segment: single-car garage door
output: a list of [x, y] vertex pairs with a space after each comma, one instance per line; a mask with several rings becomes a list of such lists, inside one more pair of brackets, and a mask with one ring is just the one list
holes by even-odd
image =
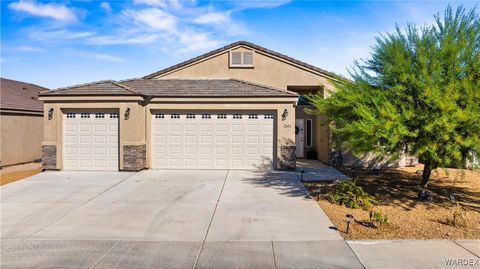
[[204, 112], [154, 111], [152, 119], [152, 150], [153, 168], [158, 169], [260, 169], [271, 168], [272, 164], [274, 133], [274, 118], [273, 113], [235, 113], [226, 111], [214, 112]]
[[99, 111], [69, 111], [64, 114], [64, 170], [118, 170], [118, 112], [98, 110]]

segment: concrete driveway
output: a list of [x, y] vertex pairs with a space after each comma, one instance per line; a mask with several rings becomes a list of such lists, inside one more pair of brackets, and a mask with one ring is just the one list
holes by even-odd
[[2, 268], [150, 268], [363, 268], [349, 247], [336, 231], [329, 229], [332, 225], [324, 213], [310, 197], [294, 172], [274, 172], [266, 174], [246, 171], [209, 170], [195, 171], [148, 171], [135, 173], [113, 172], [47, 172], [1, 187], [1, 216]]

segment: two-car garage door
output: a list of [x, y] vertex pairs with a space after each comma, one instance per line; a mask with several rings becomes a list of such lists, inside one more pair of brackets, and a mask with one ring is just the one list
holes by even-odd
[[154, 111], [152, 119], [152, 152], [153, 168], [158, 169], [263, 169], [272, 167], [274, 133], [273, 129], [274, 123], [273, 113], [238, 113], [227, 111], [180, 112], [176, 111]]

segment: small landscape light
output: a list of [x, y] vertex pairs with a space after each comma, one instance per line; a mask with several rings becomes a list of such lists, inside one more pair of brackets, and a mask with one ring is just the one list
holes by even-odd
[[53, 114], [54, 108], [50, 108], [48, 112], [48, 118], [50, 121], [53, 117]]
[[351, 222], [354, 218], [355, 217], [351, 214], [348, 214], [344, 217], [346, 217], [347, 225], [346, 232], [348, 235], [349, 231], [349, 227]]
[[124, 115], [126, 120], [129, 119], [130, 112], [130, 108], [128, 107], [126, 110]]

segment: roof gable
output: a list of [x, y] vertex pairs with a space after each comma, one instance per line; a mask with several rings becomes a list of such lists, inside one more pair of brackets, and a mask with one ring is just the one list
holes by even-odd
[[309, 64], [277, 52], [255, 44], [245, 41], [238, 41], [215, 50], [206, 53], [196, 57], [180, 63], [142, 77], [146, 79], [151, 79], [156, 78], [160, 76], [191, 65], [204, 60], [208, 59], [217, 55], [236, 48], [241, 47], [252, 49], [260, 53], [268, 55], [283, 61], [285, 61], [295, 65], [299, 67], [322, 76], [334, 79], [338, 79], [340, 76], [333, 73]]

